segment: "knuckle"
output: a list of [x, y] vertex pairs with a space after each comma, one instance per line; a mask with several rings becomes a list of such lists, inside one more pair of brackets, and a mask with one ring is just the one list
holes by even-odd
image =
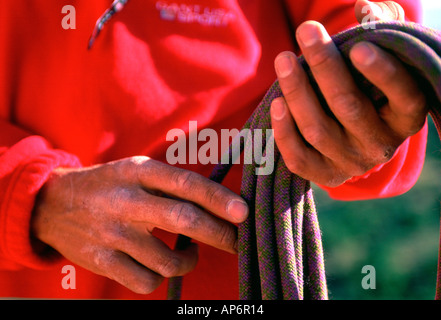
[[101, 207], [106, 209], [113, 219], [119, 221], [125, 221], [127, 218], [127, 212], [137, 212], [141, 210], [145, 207], [145, 197], [146, 193], [140, 188], [124, 187], [122, 186], [113, 188], [110, 192], [103, 191], [101, 199], [102, 202]]
[[371, 169], [374, 165], [371, 164], [371, 162], [355, 162], [357, 163], [352, 163], [349, 170], [347, 170], [349, 176], [354, 177], [362, 176], [363, 175]]
[[145, 165], [148, 161], [152, 162], [156, 162], [155, 161], [146, 156], [134, 156], [129, 158], [128, 157], [127, 162], [135, 166]]
[[283, 148], [284, 145], [288, 145], [289, 146], [291, 145], [292, 137], [290, 134], [291, 133], [287, 130], [284, 130], [284, 128], [277, 128], [274, 126], [273, 125], [274, 131], [274, 135], [275, 141], [277, 145], [279, 148]]
[[308, 164], [307, 162], [302, 156], [298, 155], [295, 159], [291, 159], [287, 161], [285, 161], [285, 163], [289, 171], [300, 176], [304, 176], [304, 172], [305, 174], [307, 167], [308, 169]]
[[179, 275], [182, 263], [182, 259], [176, 256], [170, 256], [160, 267], [159, 273], [166, 278], [174, 277], [175, 276]]
[[219, 239], [219, 243], [224, 247], [232, 249], [234, 246], [237, 236], [235, 231], [232, 226], [225, 224], [220, 224], [218, 229], [216, 233], [217, 233], [217, 238]]
[[123, 248], [129, 242], [130, 242], [129, 236], [125, 227], [118, 223], [116, 223], [109, 227], [108, 227], [102, 232], [101, 237], [102, 240], [105, 245], [110, 248]]
[[426, 113], [426, 100], [425, 96], [421, 93], [417, 94], [414, 94], [411, 100], [403, 106], [402, 111], [405, 116], [418, 118], [421, 115]]
[[303, 70], [297, 70], [297, 68], [294, 68], [293, 72], [289, 78], [287, 79], [280, 79], [279, 81], [282, 88], [283, 95], [289, 100], [296, 97], [304, 91], [306, 90], [307, 83], [307, 79], [305, 74], [304, 74]]
[[215, 204], [219, 202], [219, 199], [223, 199], [222, 198], [223, 193], [221, 187], [217, 185], [211, 185], [207, 187], [205, 191], [205, 197], [210, 205], [211, 205]]
[[343, 177], [333, 177], [325, 180], [325, 182], [321, 183], [325, 186], [331, 188], [335, 188], [343, 184], [347, 179], [346, 179]]
[[304, 139], [313, 146], [317, 148], [318, 146], [318, 148], [327, 142], [328, 132], [328, 131], [325, 126], [321, 124], [318, 124], [314, 125], [310, 125], [305, 127], [301, 129]]
[[112, 270], [112, 266], [116, 264], [117, 256], [116, 258], [116, 254], [115, 250], [95, 249], [92, 256], [93, 262], [98, 269], [98, 270], [102, 270], [104, 273], [108, 273]]
[[339, 186], [346, 182], [347, 180], [351, 178], [351, 175], [349, 175], [340, 170], [334, 169], [336, 170], [330, 171], [323, 175], [323, 181], [318, 183], [320, 183], [325, 186], [332, 188], [338, 187]]
[[134, 174], [134, 176], [138, 181], [142, 180], [140, 178], [144, 172], [148, 172], [153, 165], [155, 161], [145, 156], [136, 156], [124, 159], [116, 163], [116, 167], [120, 175], [123, 172], [125, 176], [129, 175]]
[[375, 145], [370, 147], [369, 150], [370, 161], [365, 162], [370, 164], [370, 165], [369, 169], [375, 166], [389, 161], [393, 156], [395, 152], [396, 148], [396, 146], [379, 143]]
[[175, 169], [171, 176], [171, 181], [173, 181], [177, 190], [189, 190], [192, 186], [194, 184], [195, 176], [192, 172], [179, 169], [175, 168]]
[[386, 152], [386, 148], [380, 145], [376, 146], [371, 145], [368, 154], [358, 154], [351, 157], [347, 157], [343, 163], [338, 167], [341, 168], [341, 173], [340, 177], [345, 180], [349, 178], [361, 176], [365, 174], [370, 170], [377, 165], [387, 162], [386, 155], [389, 157], [389, 151]]
[[335, 112], [343, 119], [349, 119], [355, 121], [362, 120], [364, 107], [363, 102], [357, 94], [349, 92], [350, 93], [340, 93], [331, 98], [331, 103], [334, 107]]
[[372, 153], [366, 154], [362, 154], [354, 151], [352, 154], [348, 154], [336, 167], [341, 168], [339, 176], [343, 179], [347, 179], [349, 177], [355, 177], [360, 176], [364, 174], [371, 169], [374, 165], [373, 155]]
[[109, 207], [114, 209], [115, 210], [119, 211], [124, 205], [128, 203], [132, 200], [133, 196], [130, 190], [126, 189], [128, 188], [118, 187], [120, 188], [114, 188], [108, 195]]
[[175, 228], [181, 230], [190, 230], [197, 229], [199, 222], [199, 216], [194, 206], [188, 203], [184, 202], [179, 202], [175, 204], [170, 208], [169, 216], [172, 224]]
[[163, 277], [160, 276], [155, 274], [148, 274], [150, 275], [140, 278], [139, 278], [129, 284], [123, 284], [127, 287], [136, 293], [145, 295], [150, 294], [156, 290], [159, 287], [163, 280]]
[[333, 51], [329, 50], [329, 48], [325, 46], [321, 46], [323, 47], [316, 47], [312, 50], [307, 53], [308, 60], [308, 64], [311, 68], [316, 69], [326, 69], [335, 65], [335, 60], [338, 56], [338, 53]]
[[[299, 82], [298, 80], [294, 80], [293, 82], [288, 85], [289, 84], [285, 84], [283, 87], [283, 94], [289, 101], [290, 97], [296, 97], [302, 91], [304, 87], [303, 83], [297, 83]], [[297, 79], [297, 77], [293, 77], [293, 79]]]

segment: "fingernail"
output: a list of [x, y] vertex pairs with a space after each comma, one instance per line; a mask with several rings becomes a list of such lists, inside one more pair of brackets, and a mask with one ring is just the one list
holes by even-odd
[[282, 54], [277, 57], [275, 63], [277, 75], [281, 78], [284, 78], [290, 75], [293, 71], [293, 64], [290, 55], [286, 54]]
[[227, 213], [237, 222], [242, 222], [247, 218], [248, 214], [248, 207], [246, 203], [242, 201], [236, 200], [230, 200], [230, 201], [227, 206]]
[[297, 33], [299, 39], [301, 43], [304, 47], [309, 47], [315, 45], [323, 36], [322, 28], [319, 26], [320, 25], [307, 23], [308, 24], [303, 24], [298, 28]]
[[280, 120], [284, 118], [286, 111], [286, 109], [284, 103], [278, 99], [275, 99], [271, 105], [271, 112], [273, 119], [278, 120]]
[[369, 66], [373, 64], [377, 57], [377, 53], [376, 52], [369, 43], [359, 43], [353, 48], [352, 53], [352, 59], [357, 63], [364, 66]]

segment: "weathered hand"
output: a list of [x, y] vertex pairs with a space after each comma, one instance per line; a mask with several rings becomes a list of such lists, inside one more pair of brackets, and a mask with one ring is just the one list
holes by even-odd
[[249, 212], [245, 202], [238, 196], [224, 187], [192, 172], [172, 167], [145, 157], [134, 157], [88, 168], [76, 169], [56, 169], [40, 192], [35, 208], [32, 224], [32, 230], [36, 238], [49, 245], [70, 260], [98, 274], [106, 276], [139, 293], [149, 293], [158, 287], [164, 277], [184, 275], [195, 267], [198, 258], [196, 243], [181, 251], [171, 249], [151, 233], [155, 227], [175, 233], [183, 234], [212, 246], [232, 253], [236, 252], [237, 231], [233, 223], [243, 222]]
[[[350, 53], [351, 61], [360, 72], [375, 85], [383, 91], [388, 99], [388, 104], [377, 111], [369, 99], [358, 88], [344, 63], [342, 58], [324, 27], [317, 22], [309, 21], [299, 26], [296, 34], [298, 42], [305, 58], [336, 120], [328, 116], [320, 105], [303, 69], [292, 52], [284, 52], [278, 55], [275, 61], [275, 67], [284, 97], [274, 100], [271, 107], [272, 124], [276, 142], [289, 169], [302, 177], [323, 185], [333, 187], [341, 184], [351, 177], [362, 175], [374, 166], [388, 161], [402, 142], [410, 136], [416, 133], [423, 127], [427, 114], [426, 100], [415, 81], [397, 59], [374, 45], [366, 42], [357, 44]], [[396, 3], [388, 2], [374, 4], [382, 8], [380, 17], [404, 19], [404, 13]], [[361, 11], [363, 6], [373, 4], [363, 0], [356, 3], [356, 15], [360, 21], [364, 16]]]

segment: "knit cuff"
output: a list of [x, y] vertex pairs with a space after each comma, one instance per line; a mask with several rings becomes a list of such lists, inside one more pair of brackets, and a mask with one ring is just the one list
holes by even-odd
[[24, 266], [36, 269], [41, 269], [51, 266], [55, 261], [36, 252], [30, 229], [30, 223], [36, 197], [40, 189], [44, 184], [53, 170], [58, 167], [81, 167], [80, 162], [77, 157], [62, 151], [51, 149], [48, 144], [43, 138], [34, 136], [24, 139], [10, 149], [9, 155], [2, 154], [2, 165], [8, 166], [12, 161], [13, 167], [9, 173], [3, 170], [1, 177], [2, 186], [6, 187], [0, 196], [0, 248], [2, 257], [19, 266]]

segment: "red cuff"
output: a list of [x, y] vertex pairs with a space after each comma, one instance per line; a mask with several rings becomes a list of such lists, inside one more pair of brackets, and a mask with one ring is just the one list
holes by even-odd
[[425, 126], [415, 135], [409, 138], [399, 147], [390, 161], [384, 164], [375, 167], [362, 176], [352, 178], [343, 184], [335, 188], [331, 188], [319, 185], [321, 188], [327, 191], [330, 197], [337, 200], [351, 201], [356, 200], [364, 200], [397, 196], [403, 194], [412, 188], [417, 181], [421, 173], [424, 163], [426, 149], [428, 129], [427, 120]]
[[34, 268], [44, 268], [50, 266], [53, 262], [38, 255], [33, 249], [30, 233], [30, 222], [36, 195], [48, 178], [53, 169], [60, 167], [77, 167], [81, 166], [78, 158], [63, 151], [51, 149], [49, 145], [42, 137], [33, 136], [23, 139], [0, 156], [0, 241], [1, 265], [6, 264], [8, 268], [23, 266]]

